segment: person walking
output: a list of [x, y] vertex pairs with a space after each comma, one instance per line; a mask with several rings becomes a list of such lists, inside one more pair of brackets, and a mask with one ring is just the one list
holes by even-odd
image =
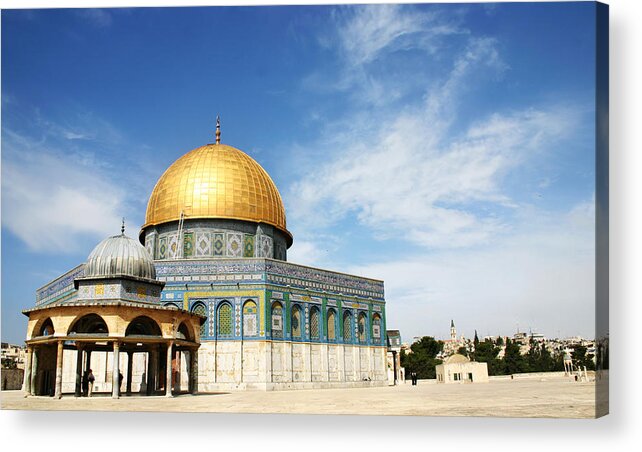
[[95, 378], [93, 374], [92, 369], [89, 369], [89, 372], [87, 376], [88, 382], [88, 397], [91, 397], [92, 395]]

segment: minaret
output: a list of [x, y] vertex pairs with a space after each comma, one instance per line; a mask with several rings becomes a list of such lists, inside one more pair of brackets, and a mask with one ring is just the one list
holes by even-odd
[[451, 340], [455, 341], [456, 339], [456, 331], [454, 323], [454, 322], [451, 318], [451, 323], [450, 332]]

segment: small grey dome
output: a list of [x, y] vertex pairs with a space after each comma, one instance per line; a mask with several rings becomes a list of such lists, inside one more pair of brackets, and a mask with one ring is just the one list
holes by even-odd
[[104, 240], [96, 246], [89, 256], [86, 264], [84, 277], [108, 277], [120, 275], [124, 275], [149, 279], [155, 279], [156, 275], [153, 261], [146, 249], [139, 242], [122, 234], [116, 236], [110, 237]]

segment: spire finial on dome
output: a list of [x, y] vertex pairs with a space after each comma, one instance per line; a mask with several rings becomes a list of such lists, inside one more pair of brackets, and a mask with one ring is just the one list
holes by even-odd
[[216, 144], [220, 144], [220, 137], [221, 133], [220, 128], [220, 119], [219, 115], [217, 115], [216, 122]]
[[125, 227], [125, 219], [123, 216], [122, 221], [121, 230], [121, 234], [124, 235]]

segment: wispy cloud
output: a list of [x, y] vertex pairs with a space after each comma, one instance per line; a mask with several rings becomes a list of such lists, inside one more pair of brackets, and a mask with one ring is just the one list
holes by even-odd
[[117, 232], [121, 216], [129, 219], [129, 231], [136, 230], [136, 218], [140, 218], [141, 200], [137, 199], [139, 186], [142, 172], [132, 165], [115, 170], [117, 163], [100, 157], [102, 151], [123, 145], [125, 141], [121, 133], [110, 123], [82, 109], [69, 111], [62, 123], [46, 116], [37, 110], [22, 107], [15, 100], [8, 110], [2, 132], [3, 139], [2, 162], [2, 225], [27, 245], [30, 250], [37, 252], [73, 253], [90, 247], [98, 241]]
[[101, 174], [98, 168], [90, 164], [77, 164], [33, 143], [29, 144], [26, 139], [12, 140], [10, 134], [6, 134], [3, 146], [2, 185], [2, 224], [9, 230], [35, 251], [72, 253], [77, 251], [81, 239], [89, 237], [98, 240], [116, 232], [120, 217], [124, 214], [125, 193]]
[[[288, 198], [291, 214], [297, 223], [314, 218], [314, 227], [326, 227], [349, 215], [355, 215], [360, 223], [370, 228], [381, 239], [403, 232], [403, 238], [429, 247], [463, 247], [482, 242], [507, 227], [496, 211], [516, 205], [501, 187], [502, 178], [508, 171], [564, 134], [573, 119], [572, 112], [550, 108], [546, 110], [529, 109], [493, 114], [474, 122], [462, 130], [452, 126], [459, 118], [459, 108], [470, 81], [485, 70], [500, 71], [506, 67], [499, 57], [494, 39], [469, 37], [467, 43], [453, 59], [448, 72], [443, 79], [427, 83], [422, 101], [395, 110], [389, 107], [356, 112], [332, 124], [332, 129], [344, 131], [333, 136], [334, 140], [317, 143], [327, 160], [291, 187]], [[414, 33], [425, 23], [402, 17], [394, 32], [383, 43], [370, 44], [349, 36], [360, 31], [366, 35], [383, 27], [381, 22], [389, 19], [386, 8], [375, 9], [376, 14], [366, 7], [347, 29], [352, 31], [343, 39], [354, 42], [350, 48], [363, 60], [371, 59], [407, 27]], [[470, 208], [472, 203], [487, 203], [489, 208], [484, 211]], [[321, 219], [313, 212], [325, 212]], [[400, 15], [394, 7], [392, 17]]]

